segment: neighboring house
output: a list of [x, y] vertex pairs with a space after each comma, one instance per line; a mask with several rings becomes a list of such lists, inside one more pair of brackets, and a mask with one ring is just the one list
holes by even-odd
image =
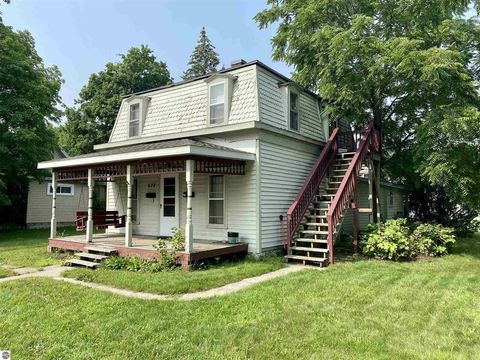
[[[98, 180], [107, 181], [107, 209], [127, 216], [125, 227], [108, 227], [108, 234], [124, 233], [124, 247], [132, 247], [132, 236], [170, 236], [174, 227], [184, 227], [186, 234], [186, 254], [195, 253], [194, 241], [225, 241], [229, 232], [239, 232], [240, 242], [248, 244], [248, 251], [257, 254], [281, 247], [286, 236], [289, 240], [289, 253], [301, 260], [306, 258], [318, 263], [325, 260], [337, 230], [333, 230], [326, 247], [326, 217], [308, 222], [304, 215], [320, 218], [321, 207], [330, 204], [333, 194], [319, 196], [329, 178], [337, 189], [341, 181], [332, 181], [347, 169], [337, 168], [337, 161], [350, 163], [358, 142], [352, 142], [354, 134], [335, 132], [329, 143], [329, 121], [323, 114], [324, 107], [320, 98], [258, 61], [248, 62], [240, 61], [218, 73], [138, 93], [124, 97], [108, 143], [96, 145], [94, 153], [40, 163], [38, 168], [51, 169], [56, 182], [88, 181], [91, 186]], [[360, 165], [378, 163], [378, 129], [369, 127], [368, 144], [361, 148]], [[91, 242], [94, 214], [90, 213], [85, 242]], [[335, 217], [341, 216], [349, 194], [345, 190]], [[307, 244], [314, 250], [306, 252], [298, 237], [316, 240]], [[280, 215], [288, 219], [287, 232], [281, 233]], [[397, 210], [386, 210], [384, 217], [397, 216]], [[377, 208], [374, 200], [370, 207], [376, 216]], [[371, 184], [378, 183], [378, 168]], [[352, 179], [357, 177], [360, 167], [356, 166]], [[55, 238], [55, 225], [53, 221], [51, 238]], [[375, 199], [379, 191], [370, 189]], [[360, 185], [362, 196], [365, 189]], [[318, 252], [322, 258], [314, 257]]]
[[[27, 228], [48, 228], [51, 224], [52, 188], [52, 182], [50, 176], [41, 181], [34, 180], [30, 181], [27, 204], [26, 224]], [[74, 225], [77, 210], [87, 210], [88, 192], [88, 188], [86, 183], [64, 181], [57, 183], [57, 196], [63, 199], [58, 202], [56, 211], [57, 215], [57, 222], [58, 226], [70, 226]], [[53, 155], [54, 159], [62, 159], [69, 157], [63, 150], [59, 149], [54, 151]], [[101, 201], [101, 192], [105, 193], [105, 186], [103, 190], [99, 186], [97, 191]], [[105, 195], [103, 195], [103, 200], [105, 203]]]

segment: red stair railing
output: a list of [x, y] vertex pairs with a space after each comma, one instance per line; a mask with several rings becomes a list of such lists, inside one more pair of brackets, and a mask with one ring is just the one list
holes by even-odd
[[292, 204], [288, 210], [287, 215], [287, 254], [296, 231], [302, 220], [308, 208], [314, 197], [318, 192], [319, 187], [322, 181], [325, 177], [331, 164], [337, 153], [338, 149], [338, 138], [339, 130], [337, 127], [333, 132], [318, 158], [313, 166], [313, 168]]
[[332, 203], [327, 212], [328, 232], [329, 263], [332, 264], [334, 260], [333, 243], [333, 237], [335, 228], [339, 221], [345, 209], [347, 203], [356, 186], [356, 179], [359, 174], [363, 163], [367, 155], [372, 151], [379, 153], [381, 152], [381, 145], [380, 132], [379, 128], [370, 123], [367, 129], [363, 133], [362, 137], [355, 149], [356, 152], [335, 195]]

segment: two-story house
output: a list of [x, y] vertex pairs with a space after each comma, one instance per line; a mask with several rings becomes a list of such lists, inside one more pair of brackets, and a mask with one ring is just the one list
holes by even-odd
[[[52, 181], [85, 181], [90, 191], [89, 207], [77, 220], [87, 233], [72, 249], [80, 250], [97, 238], [116, 237], [119, 253], [143, 256], [147, 239], [172, 236], [172, 228], [185, 228], [185, 254], [194, 254], [208, 244], [216, 244], [226, 240], [228, 232], [238, 232], [240, 242], [248, 247], [249, 252], [258, 254], [286, 245], [291, 259], [322, 264], [327, 260], [329, 252], [333, 261], [333, 241], [350, 206], [363, 216], [362, 224], [374, 221], [380, 214], [380, 185], [374, 164], [380, 151], [378, 130], [373, 126], [359, 134], [337, 129], [329, 131], [330, 122], [323, 114], [323, 102], [317, 95], [304, 89], [259, 61], [237, 61], [229, 68], [213, 74], [134, 94], [124, 97], [108, 143], [96, 145], [94, 153], [39, 163], [39, 168], [52, 169]], [[96, 180], [107, 181], [107, 215], [94, 214], [91, 204], [91, 193]], [[55, 205], [60, 199], [53, 198], [50, 247], [70, 248], [57, 238]], [[104, 235], [93, 235], [93, 227], [110, 225]], [[371, 170], [369, 178], [363, 178], [367, 164]], [[401, 189], [392, 186], [389, 190], [401, 194]], [[366, 210], [351, 205], [363, 202]], [[357, 180], [365, 185], [355, 187]], [[355, 196], [364, 200], [354, 202]], [[336, 210], [328, 214], [333, 205]]]

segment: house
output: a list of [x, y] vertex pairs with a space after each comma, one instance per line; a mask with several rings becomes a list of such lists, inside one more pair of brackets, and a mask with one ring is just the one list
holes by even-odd
[[[116, 217], [110, 223], [93, 212], [91, 195], [83, 224], [87, 231], [85, 236], [68, 239], [59, 238], [56, 233], [57, 215], [54, 208], [64, 199], [53, 195], [50, 246], [81, 251], [95, 243], [114, 245], [121, 255], [152, 256], [152, 238], [172, 236], [172, 228], [185, 228], [185, 250], [182, 254], [182, 263], [194, 262], [204, 256], [222, 255], [236, 248], [224, 245], [228, 232], [238, 232], [241, 244], [236, 247], [257, 254], [287, 246], [290, 259], [320, 264], [333, 260], [333, 242], [348, 208], [356, 209], [354, 213], [370, 211], [374, 222], [382, 216], [379, 198], [391, 186], [379, 182], [380, 133], [376, 125], [355, 133], [343, 124], [343, 132], [336, 127], [331, 134], [321, 99], [259, 61], [247, 62], [240, 60], [220, 72], [126, 96], [123, 99], [108, 143], [96, 145], [94, 153], [39, 163], [38, 168], [52, 170], [52, 182], [87, 181], [90, 195], [96, 181], [107, 181], [107, 207]], [[352, 200], [358, 189], [356, 185], [359, 174], [369, 168], [367, 189], [368, 209], [359, 209]], [[93, 235], [93, 226], [110, 224], [104, 235]], [[118, 219], [124, 215], [125, 225]]]
[[[43, 181], [31, 180], [29, 186], [26, 215], [26, 228], [49, 228], [51, 221], [51, 210], [53, 191], [51, 178], [47, 177]], [[75, 224], [76, 212], [87, 208], [87, 200], [88, 188], [86, 182], [70, 181], [66, 181], [57, 184], [56, 196], [63, 199], [57, 203], [56, 213], [58, 226], [72, 226]], [[98, 204], [105, 203], [106, 190], [105, 186], [98, 184], [95, 191]], [[53, 154], [53, 159], [64, 159], [68, 157], [67, 153], [61, 149], [56, 149]]]

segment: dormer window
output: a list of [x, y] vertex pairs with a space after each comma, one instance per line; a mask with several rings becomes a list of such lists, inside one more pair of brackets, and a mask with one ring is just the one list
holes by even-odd
[[209, 121], [211, 125], [217, 124], [221, 124], [225, 122], [225, 85], [223, 82], [217, 84], [211, 85], [209, 91], [210, 91], [209, 98]]
[[135, 137], [139, 136], [140, 120], [140, 104], [139, 103], [130, 105], [129, 129], [129, 137]]
[[289, 95], [289, 128], [292, 130], [298, 131], [299, 129], [299, 98], [298, 93], [295, 92], [290, 90]]

